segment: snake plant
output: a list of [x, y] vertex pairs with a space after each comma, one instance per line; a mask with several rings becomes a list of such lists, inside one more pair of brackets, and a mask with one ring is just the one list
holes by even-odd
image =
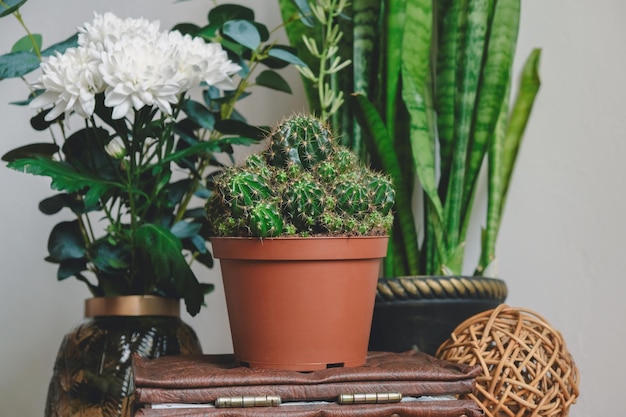
[[[332, 118], [333, 124], [349, 145], [374, 167], [391, 175], [396, 191], [395, 218], [389, 252], [385, 262], [384, 276], [462, 274], [468, 238], [468, 229], [476, 197], [484, 197], [476, 191], [483, 163], [487, 163], [487, 213], [480, 239], [481, 251], [474, 275], [495, 275], [495, 244], [518, 149], [540, 84], [538, 73], [540, 49], [532, 50], [523, 67], [516, 100], [511, 100], [512, 71], [520, 18], [520, 0], [354, 0], [337, 22], [344, 35], [336, 53], [353, 63], [343, 75], [337, 75], [332, 86], [351, 98]], [[278, 0], [285, 22], [299, 12], [303, 19], [286, 26], [289, 41], [301, 51], [303, 36], [323, 42], [323, 32], [308, 11], [314, 3], [333, 0]], [[315, 57], [301, 53], [300, 58], [310, 65], [315, 65]], [[309, 106], [316, 112], [317, 101], [309, 94]], [[308, 80], [304, 77], [305, 91], [311, 92]]]

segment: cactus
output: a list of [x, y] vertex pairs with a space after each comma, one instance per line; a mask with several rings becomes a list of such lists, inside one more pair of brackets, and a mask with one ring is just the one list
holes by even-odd
[[379, 235], [388, 233], [393, 221], [391, 211], [395, 194], [390, 180], [384, 175], [373, 172], [363, 166], [352, 152], [339, 144], [326, 125], [312, 116], [297, 115], [283, 121], [270, 133], [268, 148], [260, 154], [251, 155], [239, 166], [227, 169], [215, 178], [215, 192], [205, 206], [212, 234], [223, 236], [252, 236], [264, 238], [287, 235], [311, 236], [322, 235]]
[[318, 119], [301, 115], [296, 115], [280, 123], [271, 133], [269, 150], [266, 155], [269, 164], [277, 167], [281, 166], [296, 165], [300, 166], [307, 170], [319, 162], [329, 157], [335, 146], [333, 136], [328, 126]]

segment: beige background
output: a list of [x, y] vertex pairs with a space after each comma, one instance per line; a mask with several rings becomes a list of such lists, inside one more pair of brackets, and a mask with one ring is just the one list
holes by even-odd
[[[624, 192], [626, 147], [625, 134], [626, 91], [624, 50], [626, 3], [619, 0], [590, 1], [524, 0], [517, 66], [534, 46], [544, 48], [541, 69], [543, 84], [520, 156], [498, 246], [500, 275], [508, 281], [510, 305], [534, 309], [562, 332], [581, 371], [581, 397], [569, 414], [575, 417], [619, 415], [625, 370], [622, 349], [626, 342], [623, 320], [626, 316], [624, 273], [626, 265], [626, 196]], [[52, 366], [62, 335], [81, 320], [83, 300], [90, 295], [84, 285], [72, 279], [59, 283], [55, 279], [55, 267], [44, 262], [48, 232], [62, 217], [46, 217], [36, 209], [39, 201], [50, 194], [47, 180], [21, 174], [0, 167], [0, 263], [2, 267], [0, 294], [0, 416], [41, 416]], [[22, 11], [31, 30], [42, 33], [47, 44], [66, 38], [95, 11], [161, 20], [165, 29], [180, 21], [204, 22], [210, 2], [198, 0], [176, 3], [170, 0], [67, 0], [60, 2], [30, 0]], [[195, 318], [184, 317], [198, 332], [206, 353], [230, 352], [231, 346], [218, 268], [211, 271], [199, 270], [201, 280], [216, 283], [219, 289], [207, 298], [209, 306]], [[11, 80], [0, 83], [0, 153], [34, 140], [47, 140], [29, 128], [30, 110], [6, 104], [26, 96], [22, 83]], [[305, 106], [297, 75], [289, 73], [296, 95], [256, 93], [239, 109], [254, 123], [269, 123]], [[23, 32], [14, 19], [0, 19], [0, 53], [5, 53]], [[256, 7], [259, 20], [272, 27], [279, 23], [275, 0], [241, 2]]]

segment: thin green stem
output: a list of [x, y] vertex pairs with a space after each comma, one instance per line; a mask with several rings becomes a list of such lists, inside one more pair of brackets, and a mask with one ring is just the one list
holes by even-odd
[[[33, 35], [28, 28], [25, 23], [23, 19], [21, 14], [18, 8], [13, 14], [13, 15], [26, 32], [28, 37], [31, 42], [34, 51], [38, 59], [41, 61], [42, 57], [40, 48], [35, 39]], [[10, 8], [4, 1], [0, 0], [0, 5], [5, 6], [3, 7]]]

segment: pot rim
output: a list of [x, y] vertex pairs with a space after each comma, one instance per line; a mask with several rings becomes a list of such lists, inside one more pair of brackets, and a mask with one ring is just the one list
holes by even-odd
[[86, 318], [102, 316], [157, 316], [180, 317], [180, 300], [152, 295], [129, 295], [125, 296], [99, 297], [93, 297], [85, 300], [85, 310], [84, 315]]
[[247, 237], [217, 237], [211, 238], [213, 256], [218, 259], [259, 260], [312, 260], [369, 259], [385, 258], [389, 236], [320, 236], [310, 237], [290, 236], [269, 238]]

